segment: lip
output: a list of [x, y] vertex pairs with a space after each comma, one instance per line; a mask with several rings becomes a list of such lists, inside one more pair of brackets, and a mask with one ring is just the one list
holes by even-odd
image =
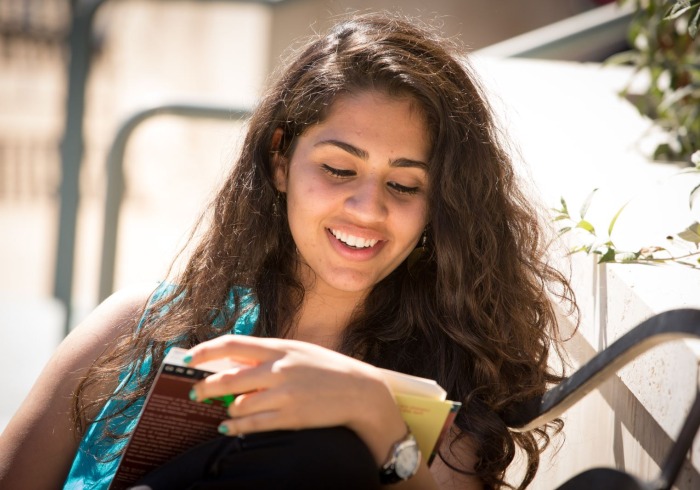
[[[337, 253], [348, 259], [358, 261], [362, 261], [371, 259], [380, 253], [387, 241], [379, 238], [375, 238], [379, 240], [373, 247], [359, 248], [355, 248], [345, 244], [336, 238], [331, 232], [329, 228], [325, 228], [325, 231], [331, 245]], [[365, 236], [364, 232], [362, 237], [369, 238]], [[338, 228], [333, 228], [336, 230], [341, 230]]]

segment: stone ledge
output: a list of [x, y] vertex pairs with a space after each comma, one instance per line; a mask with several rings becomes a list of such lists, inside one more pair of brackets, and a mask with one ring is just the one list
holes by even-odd
[[[640, 117], [634, 108], [616, 94], [630, 80], [631, 70], [624, 68], [604, 68], [595, 64], [517, 59], [488, 59], [475, 54], [473, 62], [506, 133], [516, 141], [515, 154], [522, 157], [521, 174], [545, 209], [557, 206], [562, 195], [567, 197], [570, 209], [577, 209], [594, 187], [606, 188], [591, 210], [597, 222], [608, 224], [610, 216], [639, 189], [650, 188], [653, 197], [653, 182], [677, 173], [678, 167], [648, 161], [645, 156], [653, 142], [643, 136], [653, 135], [650, 121]], [[567, 442], [557, 454], [549, 453], [533, 488], [549, 489], [587, 468], [598, 466], [619, 467], [644, 479], [654, 478], [690, 407], [697, 386], [700, 351], [697, 341], [680, 341], [655, 348], [624, 369], [565, 415]], [[659, 312], [682, 307], [700, 308], [700, 271], [672, 265], [658, 267], [620, 264], [596, 265], [594, 256], [576, 255], [560, 266], [571, 269], [572, 282], [581, 308], [581, 326], [567, 346], [575, 369], [638, 323]], [[631, 205], [616, 227], [615, 241], [648, 239], [650, 235], [624, 236], [650, 227], [650, 215]], [[692, 456], [693, 466], [687, 464], [678, 482], [678, 488], [700, 488], [700, 443], [696, 442]], [[667, 226], [666, 211], [657, 213], [660, 227]], [[569, 319], [562, 318], [563, 329], [572, 328]], [[669, 229], [667, 234], [681, 230]]]

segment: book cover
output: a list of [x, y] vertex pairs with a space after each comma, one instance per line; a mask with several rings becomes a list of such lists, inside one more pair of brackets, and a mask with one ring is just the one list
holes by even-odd
[[[158, 374], [145, 401], [139, 420], [130, 438], [109, 490], [121, 490], [127, 488], [151, 471], [188, 449], [219, 435], [217, 429], [220, 422], [228, 417], [226, 409], [235, 397], [230, 396], [198, 402], [189, 399], [189, 392], [194, 383], [215, 372], [239, 365], [231, 361], [214, 361], [193, 367], [186, 366], [182, 360], [187, 350], [173, 347], [164, 359]], [[424, 459], [430, 464], [434, 456], [435, 449], [449, 429], [461, 404], [446, 400], [446, 393], [435, 381], [386, 370], [382, 370], [388, 385], [393, 393], [404, 419], [415, 436]]]
[[217, 429], [220, 422], [227, 418], [226, 409], [233, 400], [233, 396], [198, 402], [189, 399], [189, 391], [194, 383], [224, 367], [213, 363], [200, 364], [197, 369], [185, 366], [182, 360], [186, 350], [174, 347], [164, 359], [159, 372], [147, 397], [138, 422], [130, 438], [109, 490], [119, 490], [127, 488], [151, 471], [188, 449], [219, 435]]
[[381, 370], [392, 392], [403, 417], [415, 437], [424, 459], [430, 465], [436, 454], [436, 450], [451, 426], [461, 405], [460, 402], [451, 401], [446, 399], [446, 391], [433, 380], [412, 376], [389, 370]]
[[418, 396], [395, 393], [394, 396], [403, 417], [415, 437], [424, 459], [430, 465], [435, 456], [439, 444], [446, 435], [462, 403], [445, 400], [437, 400]]

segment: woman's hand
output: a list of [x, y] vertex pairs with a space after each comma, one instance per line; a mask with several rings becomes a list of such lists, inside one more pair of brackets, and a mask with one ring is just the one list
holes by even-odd
[[314, 344], [291, 340], [226, 335], [198, 345], [189, 351], [191, 366], [208, 361], [227, 358], [251, 366], [222, 371], [209, 376], [194, 386], [193, 395], [199, 400], [233, 394], [238, 395], [229, 408], [231, 418], [222, 422], [221, 431], [229, 435], [286, 429], [298, 429], [345, 426], [355, 431], [370, 449], [378, 464], [383, 464], [393, 443], [405, 434], [406, 428], [392, 395], [377, 369], [370, 365]]

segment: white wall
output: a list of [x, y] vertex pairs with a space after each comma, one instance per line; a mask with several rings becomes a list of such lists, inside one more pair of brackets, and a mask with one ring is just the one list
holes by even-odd
[[[676, 166], [649, 162], [646, 156], [653, 134], [649, 121], [640, 117], [629, 103], [619, 98], [617, 92], [629, 80], [630, 70], [589, 64], [526, 60], [497, 60], [475, 57], [476, 66], [498, 109], [498, 115], [518, 145], [526, 166], [521, 173], [531, 181], [534, 195], [538, 195], [544, 209], [558, 206], [561, 195], [567, 198], [570, 209], [578, 209], [593, 188], [601, 187], [600, 196], [595, 198], [587, 216], [600, 229], [604, 229], [621, 204], [633, 199], [619, 218], [612, 238], [618, 243], [637, 248], [681, 230], [678, 224], [693, 219], [687, 212], [687, 182], [670, 177], [679, 170]], [[620, 468], [646, 480], [656, 477], [660, 466], [679, 430], [697, 391], [699, 352], [697, 342], [682, 341], [652, 349], [565, 414], [565, 441], [559, 451], [550, 451], [532, 488], [551, 489], [582, 470], [599, 466]], [[574, 369], [640, 322], [657, 313], [677, 308], [700, 308], [700, 271], [676, 265], [655, 267], [636, 264], [597, 265], [593, 256], [577, 255], [560, 263], [563, 270], [569, 269], [582, 313], [579, 330], [566, 344]], [[693, 465], [687, 464], [678, 482], [678, 489], [700, 488], [700, 447], [696, 441], [692, 456]], [[572, 327], [570, 319], [561, 318], [564, 331]], [[699, 172], [694, 182], [700, 182]]]

